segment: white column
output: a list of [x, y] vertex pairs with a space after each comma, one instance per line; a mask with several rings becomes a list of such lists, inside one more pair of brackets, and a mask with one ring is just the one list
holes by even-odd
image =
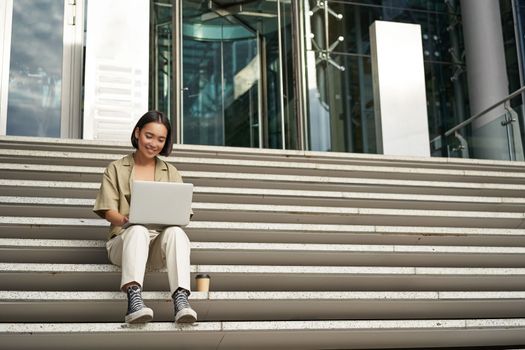
[[421, 33], [420, 25], [379, 21], [375, 21], [370, 28], [370, 33], [376, 129], [377, 152], [389, 155], [430, 156], [430, 149], [428, 129], [426, 91]]

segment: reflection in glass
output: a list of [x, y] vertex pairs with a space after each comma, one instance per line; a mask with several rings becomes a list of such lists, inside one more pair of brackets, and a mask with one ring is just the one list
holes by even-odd
[[376, 153], [374, 112], [373, 107], [373, 94], [370, 58], [357, 56], [343, 55], [332, 55], [332, 59], [339, 65], [345, 67], [345, 71], [340, 71], [336, 67], [326, 64], [322, 66], [318, 65], [315, 70], [316, 90], [310, 87], [309, 100], [310, 113], [309, 120], [311, 126], [310, 139], [311, 150], [352, 152], [363, 153]]
[[13, 5], [12, 34], [7, 115], [7, 135], [13, 135], [55, 137], [60, 137], [62, 64], [63, 46], [63, 24], [64, 0], [14, 0]]

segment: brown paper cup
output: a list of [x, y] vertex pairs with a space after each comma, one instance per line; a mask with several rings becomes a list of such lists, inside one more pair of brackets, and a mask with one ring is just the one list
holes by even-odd
[[196, 279], [196, 288], [198, 292], [207, 292], [209, 291], [210, 281], [210, 276], [206, 274], [200, 274], [195, 277]]

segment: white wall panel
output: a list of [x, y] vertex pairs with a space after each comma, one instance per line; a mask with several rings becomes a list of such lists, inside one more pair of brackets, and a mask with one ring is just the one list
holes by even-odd
[[84, 114], [83, 139], [128, 140], [135, 122], [148, 110], [149, 35], [149, 0], [89, 0], [87, 11], [87, 23]]

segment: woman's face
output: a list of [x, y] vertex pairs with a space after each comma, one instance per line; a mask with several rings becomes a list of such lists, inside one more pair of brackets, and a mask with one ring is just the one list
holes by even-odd
[[152, 158], [158, 155], [162, 150], [165, 144], [167, 136], [168, 131], [165, 126], [161, 123], [157, 122], [151, 122], [144, 125], [142, 129], [136, 128], [135, 131], [135, 136], [137, 139], [138, 143], [137, 151], [143, 156], [147, 158]]

